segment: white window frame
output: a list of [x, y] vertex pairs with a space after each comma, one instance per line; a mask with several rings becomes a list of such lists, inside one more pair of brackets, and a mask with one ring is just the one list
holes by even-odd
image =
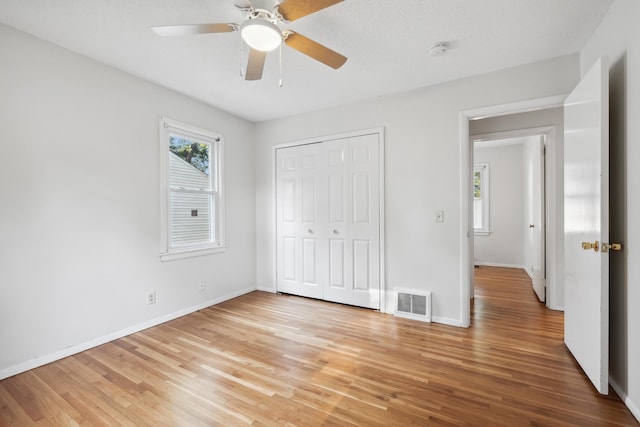
[[[482, 211], [482, 224], [481, 228], [475, 228], [475, 217], [474, 220], [474, 234], [482, 236], [491, 235], [490, 226], [490, 184], [490, 168], [489, 163], [479, 163], [474, 165], [474, 176], [477, 171], [479, 171], [481, 175], [481, 189]], [[476, 199], [474, 197], [474, 204]]]
[[[225, 236], [225, 209], [223, 161], [224, 155], [224, 140], [222, 134], [203, 129], [181, 122], [161, 116], [160, 121], [159, 141], [160, 153], [160, 195], [161, 207], [160, 211], [161, 239], [160, 261], [167, 261], [207, 255], [226, 251]], [[169, 206], [171, 190], [169, 183], [169, 142], [171, 135], [177, 135], [189, 139], [211, 143], [210, 164], [210, 174], [212, 181], [212, 189], [206, 193], [212, 193], [215, 208], [214, 208], [211, 220], [215, 241], [202, 244], [202, 243], [172, 247], [170, 240], [171, 215]]]

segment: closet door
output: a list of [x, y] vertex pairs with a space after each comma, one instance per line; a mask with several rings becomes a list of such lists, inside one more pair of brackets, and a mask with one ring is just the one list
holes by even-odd
[[281, 292], [322, 299], [324, 286], [326, 282], [327, 228], [326, 210], [321, 208], [326, 202], [326, 188], [322, 188], [325, 182], [326, 170], [326, 153], [320, 143], [277, 150], [276, 155], [277, 168], [276, 172], [277, 178], [276, 198], [277, 210], [276, 254], [277, 260], [277, 290]]
[[379, 143], [377, 134], [323, 142], [327, 152], [328, 207], [328, 280], [325, 287], [324, 299], [331, 301], [376, 309], [380, 309], [380, 288], [379, 261], [380, 257], [379, 198]]
[[380, 308], [379, 146], [378, 133], [307, 145], [278, 149], [276, 153], [276, 201], [277, 207], [276, 246], [277, 290], [283, 292], [376, 309]]

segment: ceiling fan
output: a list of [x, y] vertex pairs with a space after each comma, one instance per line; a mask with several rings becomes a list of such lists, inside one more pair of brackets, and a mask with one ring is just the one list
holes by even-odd
[[291, 30], [281, 30], [278, 24], [282, 23], [286, 24], [339, 3], [344, 0], [285, 0], [270, 9], [256, 8], [250, 3], [246, 6], [235, 6], [247, 14], [246, 18], [241, 24], [229, 23], [220, 23], [160, 26], [152, 27], [153, 31], [161, 36], [178, 36], [195, 34], [240, 32], [242, 40], [250, 47], [245, 75], [245, 80], [261, 80], [267, 53], [281, 46], [283, 42], [288, 46], [334, 69], [340, 68], [346, 61], [346, 57], [306, 37]]

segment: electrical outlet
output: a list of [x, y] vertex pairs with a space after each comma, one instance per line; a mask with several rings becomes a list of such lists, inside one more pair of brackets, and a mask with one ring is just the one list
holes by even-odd
[[435, 221], [440, 223], [443, 222], [444, 222], [444, 212], [441, 210], [436, 210], [436, 212]]
[[199, 290], [200, 292], [204, 292], [205, 290], [205, 280], [201, 280], [199, 283]]
[[147, 305], [155, 304], [156, 302], [156, 292], [154, 291], [147, 293]]

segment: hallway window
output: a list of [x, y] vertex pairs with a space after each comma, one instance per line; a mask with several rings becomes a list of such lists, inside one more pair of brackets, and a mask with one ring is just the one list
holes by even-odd
[[474, 165], [473, 182], [474, 210], [474, 215], [473, 219], [474, 227], [474, 231], [476, 235], [486, 235], [490, 234], [489, 223], [489, 163], [483, 163]]

